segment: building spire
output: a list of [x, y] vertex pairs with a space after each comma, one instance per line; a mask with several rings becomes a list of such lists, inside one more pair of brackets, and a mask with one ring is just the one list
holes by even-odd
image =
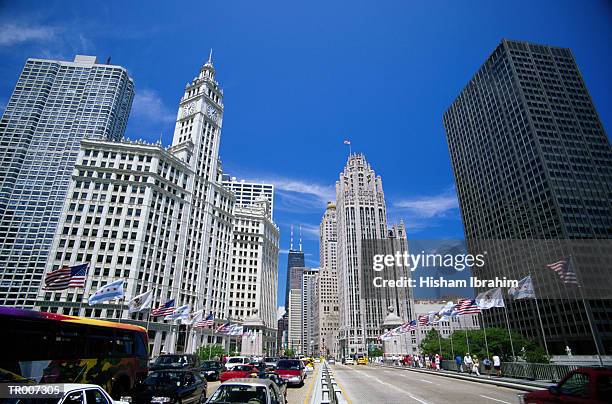
[[299, 229], [299, 250], [301, 253], [302, 249], [302, 227], [300, 224]]
[[209, 58], [207, 64], [213, 65], [212, 64], [212, 58], [213, 50], [214, 49], [210, 48]]
[[290, 236], [290, 251], [294, 250], [293, 249], [293, 225], [291, 225]]

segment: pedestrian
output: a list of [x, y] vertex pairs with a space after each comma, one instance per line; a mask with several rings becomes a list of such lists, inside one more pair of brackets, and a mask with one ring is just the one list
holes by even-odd
[[457, 366], [457, 372], [463, 373], [463, 368], [462, 359], [460, 355], [458, 353], [455, 358], [456, 368]]
[[472, 358], [473, 360], [473, 373], [476, 373], [477, 376], [480, 376], [479, 369], [479, 360], [476, 355]]
[[469, 353], [466, 353], [463, 361], [465, 366], [468, 373], [472, 373], [472, 368], [473, 362], [472, 358]]
[[483, 364], [486, 372], [489, 377], [491, 374], [491, 366], [492, 362], [491, 361], [488, 357], [483, 360]]
[[435, 369], [438, 371], [440, 371], [441, 357], [439, 354], [436, 354], [435, 357]]
[[493, 366], [496, 372], [496, 376], [501, 377], [501, 361], [499, 356], [498, 355], [494, 355], [493, 358]]

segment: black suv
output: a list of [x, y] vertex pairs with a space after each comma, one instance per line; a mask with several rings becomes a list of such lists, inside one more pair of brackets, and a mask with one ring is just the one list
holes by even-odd
[[199, 358], [195, 355], [191, 354], [165, 354], [167, 355], [162, 355], [156, 358], [152, 365], [149, 366], [149, 370], [152, 371], [167, 369], [183, 369], [194, 370], [199, 371], [200, 366], [200, 362]]

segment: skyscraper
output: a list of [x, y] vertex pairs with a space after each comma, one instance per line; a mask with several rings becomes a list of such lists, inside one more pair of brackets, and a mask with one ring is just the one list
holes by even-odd
[[[381, 330], [381, 324], [386, 316], [388, 307], [393, 307], [402, 320], [406, 321], [411, 318], [412, 309], [410, 288], [373, 288], [372, 284], [364, 281], [369, 275], [364, 267], [365, 240], [388, 242], [387, 247], [401, 253], [408, 250], [404, 223], [387, 228], [386, 206], [381, 177], [377, 176], [362, 154], [351, 154], [344, 169], [336, 183], [337, 213], [337, 249], [338, 271], [339, 313], [339, 336], [340, 348], [343, 355], [351, 355], [359, 353], [367, 353], [370, 345], [376, 343]], [[404, 267], [402, 276], [409, 277], [408, 271]], [[368, 291], [362, 289], [365, 284]]]
[[291, 230], [290, 239], [291, 239], [290, 246], [288, 253], [287, 266], [286, 278], [285, 303], [285, 308], [289, 307], [289, 293], [291, 288], [290, 284], [291, 272], [291, 268], [300, 268], [305, 267], [305, 261], [304, 254], [302, 250], [301, 237], [301, 233], [300, 235], [299, 250], [294, 250], [293, 241], [293, 226], [291, 226]]
[[[195, 311], [211, 312], [219, 322], [228, 318], [228, 295], [234, 224], [234, 195], [221, 185], [222, 172], [219, 160], [219, 144], [223, 114], [222, 91], [215, 78], [215, 70], [210, 59], [200, 69], [198, 74], [186, 87], [180, 101], [172, 146], [167, 148], [142, 142], [88, 140], [83, 142], [70, 185], [70, 190], [53, 243], [47, 266], [48, 271], [67, 265], [90, 262], [90, 271], [84, 290], [69, 289], [61, 292], [51, 292], [41, 289], [37, 303], [42, 310], [70, 314], [78, 313], [100, 318], [122, 318], [148, 327], [153, 354], [158, 354], [163, 348], [167, 351], [189, 351], [205, 342], [221, 342], [221, 336], [194, 330], [188, 335], [179, 327], [172, 327], [160, 317], [147, 317], [146, 313], [128, 314], [123, 305], [111, 302], [100, 306], [84, 307], [82, 303], [96, 288], [119, 278], [125, 279], [126, 301], [145, 291], [153, 291], [153, 306], [156, 307], [173, 298], [177, 306], [188, 305]], [[271, 296], [264, 303], [271, 306], [276, 284], [268, 282], [264, 291]], [[238, 251], [254, 253], [246, 244]], [[262, 258], [270, 260], [274, 251]], [[250, 214], [244, 212], [241, 221]]]
[[[612, 239], [612, 149], [570, 49], [507, 40], [503, 39], [444, 114], [444, 122], [468, 245], [487, 239], [527, 240]], [[592, 309], [600, 349], [605, 345], [612, 350], [612, 307], [610, 299], [592, 300], [582, 303], [577, 290], [560, 282], [546, 264], [565, 258], [563, 249], [549, 249], [550, 243], [531, 243], [517, 255], [518, 247], [507, 244], [495, 256], [489, 255], [487, 268], [474, 274], [488, 277], [502, 273], [510, 279], [518, 279], [531, 273], [538, 294], [546, 286], [546, 300], [542, 303], [543, 336], [531, 300], [514, 301], [508, 308], [512, 327], [531, 338], [546, 339], [552, 353], [563, 353], [567, 344], [576, 353], [594, 353], [593, 341], [586, 314]], [[605, 263], [587, 257], [575, 256], [575, 263], [581, 271], [582, 281], [604, 287], [611, 277]], [[505, 318], [492, 312], [486, 312], [486, 323], [503, 326]], [[528, 261], [524, 255], [533, 255]]]
[[244, 180], [239, 180], [235, 177], [223, 173], [223, 179], [222, 183], [224, 187], [234, 193], [236, 200], [236, 205], [241, 206], [251, 205], [260, 197], [264, 197], [269, 201], [271, 217], [273, 218], [274, 200], [274, 185], [270, 184], [254, 182], [248, 182]]
[[234, 223], [232, 257], [231, 270], [228, 285], [227, 305], [229, 318], [242, 322], [248, 319], [257, 309], [257, 315], [263, 323], [264, 327], [263, 332], [262, 347], [265, 352], [276, 353], [277, 321], [277, 298], [279, 231], [271, 219], [270, 203], [265, 196], [258, 196], [256, 200], [249, 204], [234, 207]]
[[327, 206], [320, 225], [320, 268], [316, 282], [316, 307], [314, 312], [315, 330], [314, 334], [315, 346], [315, 351], [320, 354], [337, 356], [337, 349], [338, 323], [339, 319], [338, 314], [339, 309], [338, 302], [337, 244], [337, 226], [336, 207], [334, 203], [328, 202]]
[[118, 140], [123, 137], [134, 94], [133, 82], [124, 67], [98, 63], [95, 57], [77, 55], [73, 62], [39, 59], [27, 60], [0, 122], [0, 305], [32, 307], [43, 276], [45, 265], [59, 220], [82, 139]]

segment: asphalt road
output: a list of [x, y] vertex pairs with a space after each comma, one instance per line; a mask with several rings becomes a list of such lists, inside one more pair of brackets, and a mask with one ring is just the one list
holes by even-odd
[[518, 390], [443, 377], [404, 370], [383, 368], [371, 365], [361, 366], [356, 365], [350, 366], [338, 364], [331, 366], [334, 376], [350, 403], [355, 404], [365, 403], [370, 404], [376, 403], [387, 404], [401, 403], [440, 404], [446, 403], [459, 404], [463, 403], [470, 404], [481, 403], [496, 404], [518, 404]]

